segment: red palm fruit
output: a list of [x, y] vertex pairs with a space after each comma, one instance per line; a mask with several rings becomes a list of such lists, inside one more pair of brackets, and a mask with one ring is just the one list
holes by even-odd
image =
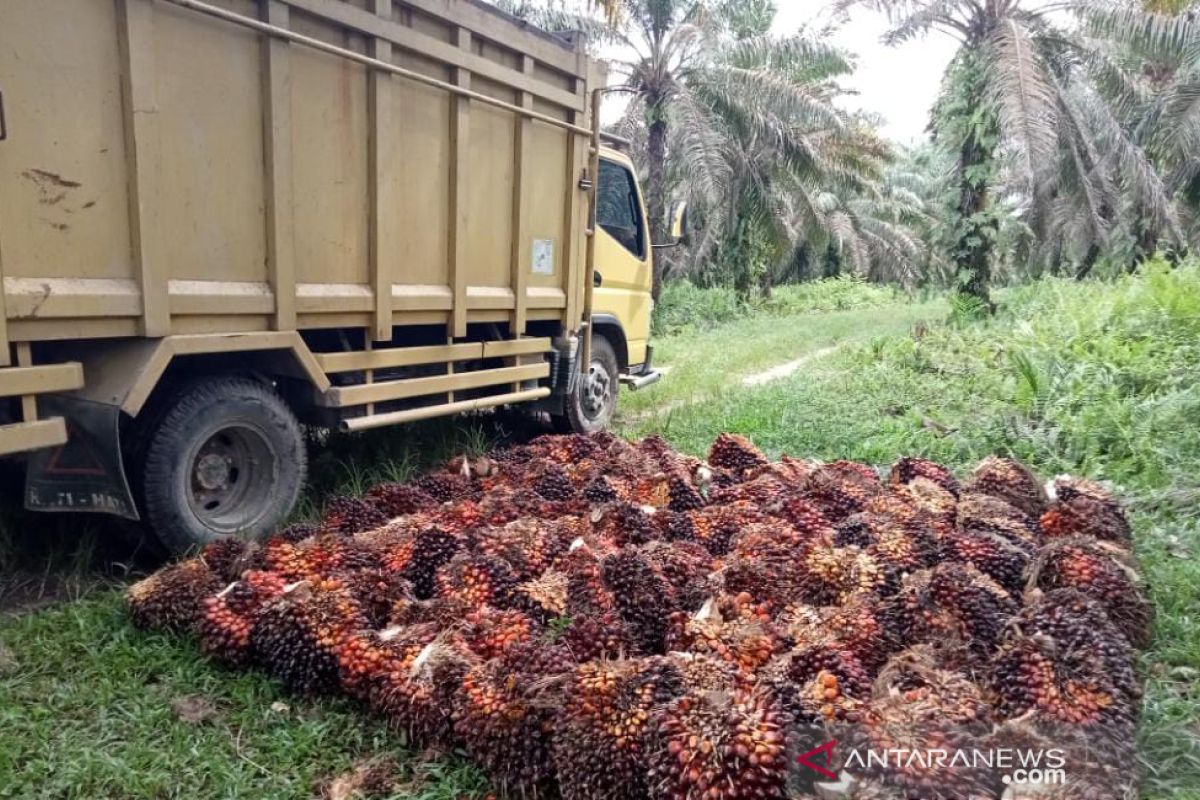
[[431, 519], [434, 526], [456, 535], [463, 534], [483, 524], [497, 524], [496, 518], [486, 514], [480, 503], [469, 499], [462, 499], [445, 503], [435, 512], [431, 513]]
[[1109, 504], [1116, 509], [1120, 510], [1120, 505], [1116, 500], [1112, 492], [1099, 483], [1088, 479], [1073, 476], [1063, 475], [1053, 479], [1053, 494], [1056, 499], [1063, 500], [1069, 500], [1081, 495]]
[[837, 523], [852, 514], [863, 510], [868, 499], [880, 493], [882, 488], [878, 478], [869, 467], [851, 462], [839, 461], [818, 467], [801, 486], [802, 495], [811, 502], [832, 522]]
[[785, 751], [785, 736], [790, 720], [774, 696], [766, 690], [739, 689], [727, 694], [703, 692], [687, 693], [668, 704], [659, 714], [647, 760], [650, 797], [666, 800], [773, 800], [786, 797], [787, 757]]
[[805, 539], [814, 540], [822, 540], [832, 545], [835, 533], [834, 527], [817, 506], [801, 497], [788, 497], [782, 501], [776, 509], [772, 509], [772, 513], [790, 523]]
[[641, 651], [631, 629], [615, 610], [596, 615], [588, 615], [562, 618], [568, 623], [556, 641], [568, 649], [577, 662], [581, 663], [603, 659], [611, 659], [639, 655]]
[[683, 687], [690, 691], [703, 692], [729, 692], [738, 687], [749, 688], [753, 678], [738, 670], [736, 666], [726, 661], [706, 655], [687, 652], [671, 652], [666, 657], [679, 673]]
[[1040, 518], [1040, 527], [1047, 537], [1089, 536], [1104, 541], [1114, 542], [1125, 547], [1130, 547], [1132, 543], [1132, 533], [1128, 520], [1119, 506], [1110, 501], [1100, 500], [1086, 494], [1075, 494], [1069, 500], [1056, 500]]
[[425, 599], [433, 596], [435, 588], [435, 576], [439, 568], [450, 561], [461, 546], [461, 539], [438, 527], [430, 527], [417, 534], [411, 546], [411, 550], [402, 569], [401, 574], [413, 587], [413, 592], [417, 598]]
[[568, 675], [560, 710], [557, 714], [553, 751], [562, 797], [566, 800], [630, 800], [646, 797], [648, 790], [644, 765], [656, 708], [680, 695], [684, 685], [675, 663], [661, 658], [584, 663]]
[[682, 471], [678, 471], [669, 476], [667, 485], [668, 495], [667, 509], [676, 512], [683, 512], [695, 510], [704, 507], [707, 503], [706, 499], [692, 482], [686, 476]]
[[260, 609], [251, 632], [250, 642], [255, 658], [266, 667], [269, 673], [286, 684], [289, 689], [301, 693], [325, 693], [333, 691], [340, 684], [336, 649], [345, 637], [366, 627], [366, 621], [350, 592], [335, 582], [302, 582], [288, 587], [283, 594], [267, 603]]
[[1019, 546], [1038, 547], [1041, 543], [1041, 532], [1035, 519], [1011, 504], [999, 498], [984, 494], [963, 493], [956, 511], [955, 522], [958, 529], [972, 533], [982, 533], [999, 535]]
[[439, 505], [432, 496], [415, 486], [396, 483], [384, 483], [371, 488], [365, 495], [366, 501], [374, 505], [389, 519], [405, 515], [433, 511]]
[[518, 519], [503, 526], [478, 530], [468, 538], [467, 546], [477, 552], [502, 559], [509, 564], [518, 580], [530, 580], [542, 574], [566, 549], [571, 542], [559, 533], [561, 527], [528, 519]]
[[1095, 659], [1128, 703], [1132, 704], [1142, 697], [1142, 688], [1134, 668], [1136, 654], [1122, 633], [1112, 622], [1101, 604], [1073, 588], [1066, 588], [1043, 593], [1036, 591], [1032, 593], [1029, 602], [1016, 618], [1015, 624], [1022, 632], [1032, 635], [1042, 634], [1052, 637], [1062, 651], [1068, 653], [1085, 653], [1090, 658]]
[[768, 472], [740, 483], [714, 489], [710, 497], [710, 502], [715, 505], [724, 505], [741, 501], [750, 503], [758, 507], [768, 509], [776, 507], [796, 491], [795, 487], [790, 487], [774, 474]]
[[550, 685], [555, 676], [565, 674], [575, 667], [568, 651], [558, 646], [537, 642], [512, 652], [507, 657], [479, 663], [469, 669], [459, 683], [453, 711], [454, 731], [467, 754], [484, 769], [505, 796], [545, 797], [552, 793], [555, 774], [551, 748], [554, 728], [554, 703], [541, 701], [537, 687]]
[[665, 637], [665, 650], [707, 655], [725, 662], [749, 675], [755, 672], [783, 649], [783, 644], [769, 624], [753, 618], [734, 617], [727, 619], [720, 614], [716, 602], [706, 604], [697, 614], [690, 616], [682, 612], [675, 612], [670, 616]]
[[202, 549], [199, 557], [210, 569], [224, 580], [232, 582], [238, 580], [244, 571], [262, 568], [263, 562], [262, 547], [257, 543], [235, 538], [223, 538], [205, 545]]
[[294, 543], [316, 536], [321, 532], [320, 525], [312, 522], [298, 522], [287, 526], [281, 530], [271, 538]]
[[857, 657], [838, 643], [833, 641], [822, 644], [798, 647], [778, 657], [763, 672], [764, 679], [778, 691], [781, 701], [795, 719], [812, 723], [840, 721], [857, 722], [861, 720], [871, 696], [871, 682], [869, 674]]
[[576, 494], [576, 489], [564, 467], [554, 463], [549, 463], [536, 468], [529, 476], [530, 486], [538, 495], [547, 500], [554, 501], [566, 501], [572, 499]]
[[233, 665], [244, 665], [251, 660], [250, 634], [254, 626], [257, 612], [262, 605], [281, 595], [286, 587], [286, 581], [276, 573], [261, 571], [247, 571], [241, 580], [232, 583], [219, 593], [204, 600], [201, 618], [198, 624], [198, 634], [202, 650], [220, 661]]
[[598, 542], [595, 547], [580, 543], [559, 559], [557, 566], [567, 577], [567, 616], [573, 617], [598, 615], [616, 609], [616, 600], [603, 580], [602, 559], [615, 551], [604, 547]]
[[617, 489], [613, 482], [603, 475], [595, 475], [586, 482], [581, 490], [583, 497], [589, 502], [595, 505], [599, 505], [616, 501], [619, 497]]
[[426, 493], [439, 503], [444, 503], [461, 500], [474, 500], [478, 498], [479, 494], [478, 490], [471, 479], [460, 472], [456, 473], [442, 471], [424, 475], [411, 482], [409, 485]]
[[327, 577], [342, 567], [346, 549], [340, 536], [323, 534], [294, 543], [280, 538], [269, 539], [264, 548], [263, 563], [265, 568], [279, 573], [289, 581], [318, 580]]
[[764, 522], [750, 524], [743, 528], [732, 537], [728, 553], [730, 557], [745, 558], [772, 557], [793, 558], [801, 553], [806, 543], [806, 538], [784, 521], [777, 519], [771, 519]]
[[393, 657], [373, 685], [370, 700], [372, 708], [386, 718], [390, 726], [405, 733], [410, 740], [425, 746], [447, 745], [452, 741], [453, 711], [454, 699], [460, 682], [473, 662], [472, 656], [452, 640], [447, 640], [439, 634], [440, 625], [429, 623], [398, 628], [401, 632], [387, 646]]
[[638, 442], [636, 446], [637, 451], [648, 457], [656, 464], [658, 469], [667, 472], [679, 471], [688, 474], [693, 473], [702, 463], [698, 459], [675, 451], [661, 436], [653, 435]]
[[408, 629], [401, 626], [393, 626], [378, 630], [362, 630], [349, 633], [332, 648], [337, 661], [341, 689], [350, 696], [360, 700], [368, 700], [374, 696], [384, 681], [385, 677], [406, 654], [406, 644], [411, 647], [402, 636]]
[[655, 654], [663, 652], [665, 632], [669, 615], [680, 609], [671, 584], [635, 549], [627, 549], [606, 557], [601, 561], [601, 574], [605, 586], [612, 593], [619, 615], [630, 628], [637, 646], [642, 652]]
[[889, 483], [894, 486], [906, 485], [919, 477], [931, 481], [957, 497], [960, 490], [960, 484], [950, 469], [945, 466], [924, 458], [914, 457], [903, 457], [892, 466], [889, 476]]
[[1112, 621], [1135, 648], [1143, 648], [1149, 644], [1153, 611], [1141, 588], [1129, 554], [1117, 546], [1088, 538], [1074, 537], [1063, 539], [1053, 539], [1042, 548], [1030, 570], [1029, 584], [1046, 591], [1062, 588], [1073, 588], [1101, 604]]
[[978, 652], [988, 654], [993, 649], [1018, 608], [1017, 602], [1007, 593], [1003, 587], [976, 568], [966, 564], [944, 563], [933, 569], [928, 588], [930, 598], [942, 612], [954, 618], [960, 626], [962, 637]]
[[399, 601], [413, 598], [412, 587], [400, 572], [378, 567], [369, 567], [355, 570], [347, 569], [334, 573], [332, 577], [346, 586], [360, 606], [370, 626], [376, 628], [383, 626], [392, 614], [392, 610]]
[[460, 601], [441, 598], [426, 600], [413, 600], [408, 598], [397, 601], [393, 606], [387, 623], [387, 627], [434, 624], [441, 630], [448, 630], [458, 625], [471, 609]]
[[1068, 652], [1053, 637], [1043, 634], [1030, 635], [1018, 633], [1007, 638], [991, 663], [990, 684], [997, 713], [1005, 720], [1035, 715], [1060, 724], [1090, 727], [1103, 731], [1111, 726], [1132, 735], [1133, 721], [1132, 710], [1099, 662], [1089, 654]]
[[975, 468], [964, 488], [964, 492], [991, 495], [1009, 503], [1035, 519], [1044, 512], [1048, 499], [1041, 483], [1029, 469], [1015, 459], [989, 456]]
[[600, 536], [610, 538], [620, 547], [645, 543], [656, 535], [653, 517], [640, 507], [623, 501], [619, 501], [598, 509], [592, 516], [596, 532]]
[[221, 578], [199, 558], [184, 561], [160, 570], [132, 585], [126, 592], [126, 601], [129, 615], [136, 626], [146, 629], [188, 632], [194, 630], [200, 618], [204, 599], [220, 591], [224, 584]]
[[664, 578], [671, 587], [675, 601], [682, 610], [697, 610], [713, 592], [715, 582], [711, 576], [715, 561], [706, 549], [695, 543], [651, 541], [636, 548], [637, 553], [644, 558], [656, 572]]
[[435, 593], [439, 597], [460, 601], [469, 607], [478, 609], [486, 605], [504, 606], [508, 604], [511, 593], [517, 582], [516, 577], [507, 562], [495, 557], [468, 551], [459, 553], [435, 572]]
[[481, 659], [490, 659], [498, 657], [531, 640], [539, 631], [539, 627], [534, 620], [522, 612], [514, 610], [500, 610], [487, 605], [470, 611], [463, 620], [458, 634], [468, 649]]
[[388, 517], [374, 505], [360, 498], [340, 496], [331, 500], [327, 505], [321, 521], [321, 529], [324, 534], [347, 535], [370, 530], [381, 527], [388, 522]]
[[691, 523], [691, 535], [694, 540], [705, 547], [714, 555], [724, 555], [727, 551], [732, 537], [745, 526], [766, 520], [767, 516], [752, 504], [742, 500], [728, 505], [720, 506], [709, 506], [686, 514]]
[[782, 565], [774, 571], [777, 579], [782, 579], [781, 604], [802, 602], [818, 605], [828, 605], [843, 602], [861, 594], [875, 594], [883, 591], [887, 584], [887, 576], [883, 567], [870, 555], [856, 547], [841, 548], [817, 544], [808, 546], [801, 556], [784, 573]]
[[788, 605], [776, 618], [775, 626], [784, 641], [794, 647], [804, 648], [818, 645], [847, 651], [854, 655], [869, 674], [874, 675], [901, 644], [880, 601], [863, 597], [855, 599], [843, 606], [830, 606], [820, 609], [801, 604]]
[[671, 502], [670, 480], [667, 474], [662, 472], [657, 472], [649, 475], [640, 475], [633, 480], [631, 501], [636, 505], [650, 509], [666, 508]]
[[990, 533], [971, 533], [959, 530], [953, 530], [946, 533], [938, 543], [942, 561], [970, 564], [986, 574], [1010, 591], [1019, 591], [1024, 582], [1024, 575], [1032, 559], [1033, 551], [1024, 545], [1019, 545], [1001, 536]]
[[791, 490], [798, 489], [804, 481], [818, 466], [813, 462], [795, 459], [785, 455], [777, 462], [772, 462], [750, 471], [749, 477], [752, 481], [765, 476], [770, 476], [781, 482], [783, 486]]
[[753, 469], [766, 466], [769, 462], [765, 455], [752, 443], [744, 437], [736, 434], [722, 433], [714, 441], [708, 453], [707, 461], [712, 467], [729, 470], [741, 477], [747, 472]]

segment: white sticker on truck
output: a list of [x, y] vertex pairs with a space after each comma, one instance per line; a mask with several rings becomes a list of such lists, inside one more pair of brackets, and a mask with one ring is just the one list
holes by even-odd
[[554, 239], [534, 239], [532, 250], [532, 273], [542, 275], [552, 275], [554, 271]]

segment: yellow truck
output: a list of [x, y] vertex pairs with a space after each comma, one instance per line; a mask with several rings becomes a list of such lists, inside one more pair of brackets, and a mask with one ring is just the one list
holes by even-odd
[[605, 72], [575, 36], [543, 32], [476, 0], [2, 0], [0, 21], [0, 455], [24, 454], [27, 508], [50, 511], [96, 511], [143, 519], [168, 547], [180, 551], [223, 536], [262, 536], [292, 512], [305, 480], [304, 425], [359, 431], [478, 409], [521, 404], [551, 414], [565, 429], [596, 431], [611, 419], [620, 382], [637, 387], [655, 380], [648, 337], [653, 250], [642, 197], [630, 159], [603, 144], [598, 113]]

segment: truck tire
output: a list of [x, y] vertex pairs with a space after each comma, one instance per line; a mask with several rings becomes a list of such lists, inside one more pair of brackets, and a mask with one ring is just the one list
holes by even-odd
[[565, 414], [554, 418], [556, 427], [559, 431], [589, 434], [606, 429], [615, 413], [619, 388], [619, 365], [615, 350], [607, 339], [601, 336], [593, 336], [591, 348], [591, 362], [586, 373], [577, 377], [575, 391], [564, 400]]
[[216, 377], [187, 386], [168, 400], [145, 435], [144, 460], [140, 466], [140, 491], [145, 519], [164, 546], [180, 555], [212, 541], [228, 538], [259, 539], [271, 534], [291, 514], [306, 480], [306, 452], [301, 429], [290, 409], [272, 388], [250, 378]]

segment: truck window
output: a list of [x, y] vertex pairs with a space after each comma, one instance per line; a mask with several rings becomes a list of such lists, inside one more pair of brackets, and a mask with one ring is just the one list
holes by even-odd
[[640, 210], [639, 196], [635, 180], [631, 172], [621, 165], [604, 160], [600, 161], [597, 216], [598, 224], [624, 247], [641, 260], [645, 255], [645, 226]]

